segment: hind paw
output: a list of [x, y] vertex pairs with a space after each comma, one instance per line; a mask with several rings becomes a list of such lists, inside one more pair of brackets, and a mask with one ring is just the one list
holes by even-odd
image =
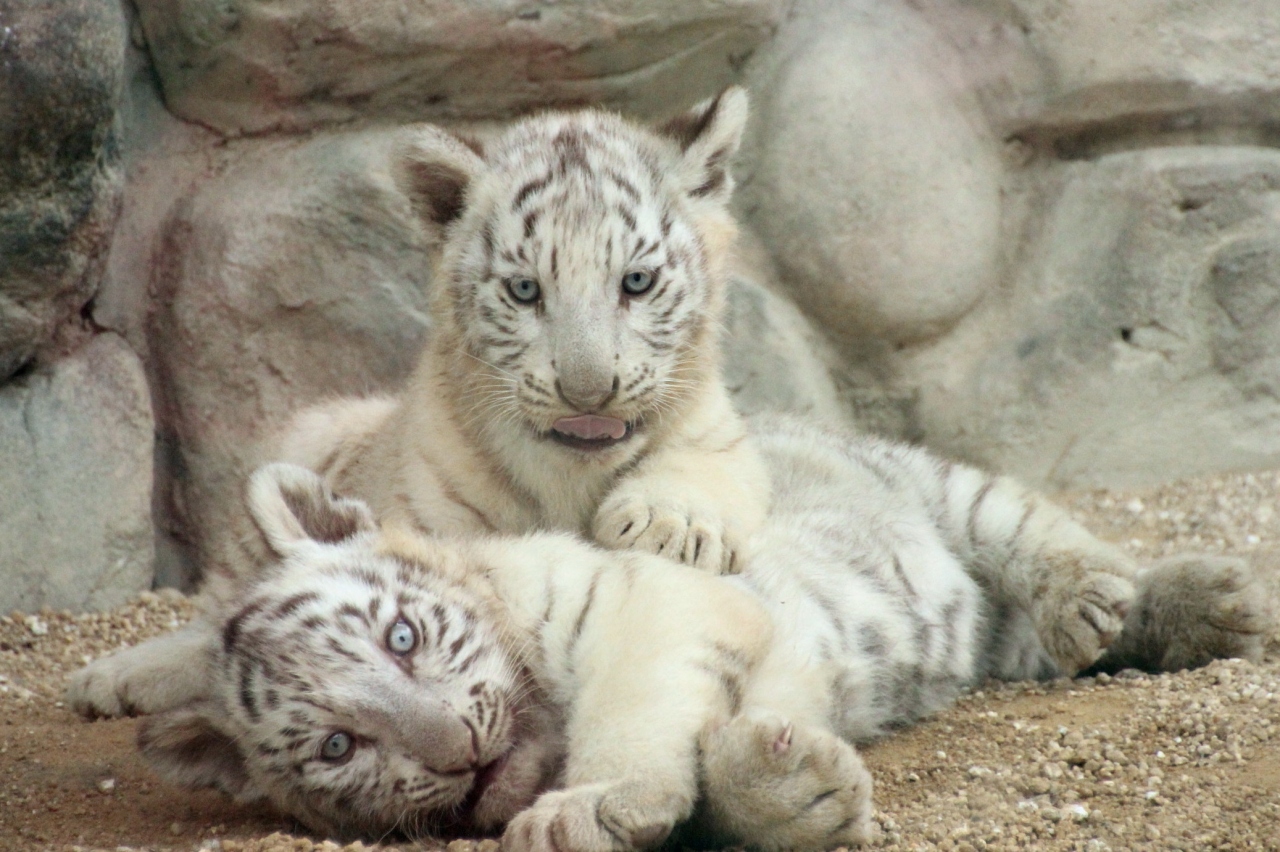
[[870, 836], [872, 779], [853, 747], [827, 730], [795, 726], [775, 715], [742, 715], [703, 736], [702, 744], [705, 791], [703, 828], [723, 839], [761, 849], [827, 849], [864, 843]]
[[1123, 553], [1104, 546], [1092, 550], [1049, 552], [1043, 556], [1044, 570], [1042, 585], [1033, 599], [1033, 612], [1038, 634], [1044, 647], [1063, 672], [1073, 674], [1091, 665], [1120, 634], [1135, 595], [1132, 564]]
[[1218, 658], [1261, 659], [1266, 641], [1276, 622], [1275, 603], [1257, 571], [1244, 559], [1207, 555], [1181, 555], [1162, 560], [1141, 577], [1138, 605], [1125, 630], [1137, 632], [1155, 668], [1170, 671], [1196, 667]]

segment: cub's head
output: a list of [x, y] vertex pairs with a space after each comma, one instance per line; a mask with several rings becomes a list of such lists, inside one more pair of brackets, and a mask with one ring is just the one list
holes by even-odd
[[718, 377], [717, 328], [722, 313], [728, 257], [735, 231], [727, 206], [733, 184], [727, 166], [739, 143], [747, 112], [745, 91], [731, 88], [658, 129], [646, 129], [604, 112], [551, 113], [520, 121], [491, 143], [467, 143], [436, 130], [418, 130], [395, 162], [398, 182], [425, 219], [445, 234], [432, 307], [436, 324], [432, 355], [452, 365], [448, 383], [468, 402], [468, 421], [482, 429], [511, 429], [572, 451], [621, 458], [638, 451], [664, 417], [678, 419], [682, 406]]
[[163, 775], [188, 786], [213, 786], [243, 798], [266, 797], [313, 828], [337, 836], [419, 835], [493, 831], [530, 802], [550, 781], [561, 751], [550, 714], [539, 699], [485, 586], [455, 548], [407, 539], [402, 546], [377, 530], [364, 504], [334, 498], [314, 473], [278, 463], [262, 469], [252, 479], [249, 507], [277, 561], [228, 611], [219, 632], [210, 634], [213, 680], [207, 700], [144, 720], [138, 736], [142, 752]]

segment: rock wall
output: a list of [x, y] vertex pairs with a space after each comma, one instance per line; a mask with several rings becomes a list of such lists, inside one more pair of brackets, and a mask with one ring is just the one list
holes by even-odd
[[98, 609], [120, 605], [152, 583], [155, 536], [151, 524], [152, 465], [152, 419], [147, 382], [137, 356], [114, 334], [99, 334], [72, 355], [58, 360], [52, 367], [6, 384], [0, 391], [0, 564], [5, 582], [0, 587], [4, 608], [31, 611], [41, 608]]
[[114, 606], [152, 583], [154, 552], [151, 505], [153, 428], [149, 394], [138, 355], [115, 336], [103, 333], [92, 322], [88, 308], [98, 290], [124, 186], [118, 117], [126, 71], [127, 18], [119, 5], [91, 0], [68, 0], [55, 4], [0, 0], [0, 611], [46, 605], [77, 608]]
[[359, 3], [320, 3], [313, 0], [136, 0], [168, 105], [175, 114], [230, 134], [302, 129], [372, 117], [402, 121], [505, 117], [530, 108], [600, 103], [633, 112], [662, 114], [675, 102], [711, 95], [733, 79], [736, 66], [767, 38], [788, 4], [779, 0], [592, 0], [512, 3], [507, 0], [365, 0]]
[[757, 106], [739, 200], [741, 216], [759, 232], [797, 302], [837, 344], [845, 361], [868, 368], [901, 414], [899, 433], [956, 455], [1052, 487], [1141, 484], [1214, 471], [1275, 466], [1280, 460], [1280, 398], [1275, 391], [1278, 271], [1273, 255], [1280, 230], [1274, 175], [1280, 102], [1280, 18], [1267, 0], [1001, 0], [801, 1], [768, 47], [758, 51], [745, 73]]
[[327, 395], [395, 388], [430, 330], [423, 309], [431, 283], [424, 232], [388, 179], [387, 154], [405, 122], [431, 120], [475, 130], [532, 108], [597, 103], [643, 117], [666, 115], [736, 80], [750, 87], [754, 111], [738, 169], [744, 240], [725, 325], [727, 379], [743, 411], [788, 408], [907, 438], [1050, 487], [1131, 484], [1280, 463], [1280, 51], [1280, 22], [1271, 0], [741, 0], [722, 2], [574, 0], [331, 4], [307, 0], [145, 0], [0, 3], [0, 459], [1, 606], [104, 606], [152, 582], [190, 587], [236, 529], [242, 480], [256, 461], [254, 445], [300, 404]]

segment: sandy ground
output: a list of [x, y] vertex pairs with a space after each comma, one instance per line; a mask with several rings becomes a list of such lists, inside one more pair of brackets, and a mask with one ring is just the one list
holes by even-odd
[[[878, 848], [890, 849], [1201, 850], [1280, 849], [1280, 644], [1276, 641], [1261, 666], [1233, 660], [1175, 675], [1064, 680], [1046, 684], [989, 684], [962, 699], [955, 708], [865, 750], [877, 784]], [[82, 722], [61, 705], [62, 679], [89, 659], [171, 628], [190, 615], [190, 605], [179, 596], [151, 594], [110, 613], [75, 616], [50, 612], [0, 617], [0, 850], [211, 850], [265, 852], [338, 848], [263, 808], [237, 806], [215, 795], [178, 791], [156, 780], [133, 752], [134, 720]], [[1182, 550], [1248, 554], [1267, 567], [1280, 564], [1280, 472], [1197, 480], [1144, 491], [1083, 493], [1062, 500], [1093, 529], [1145, 558]], [[496, 852], [496, 843], [455, 841], [448, 852]], [[382, 848], [429, 849], [427, 844]]]

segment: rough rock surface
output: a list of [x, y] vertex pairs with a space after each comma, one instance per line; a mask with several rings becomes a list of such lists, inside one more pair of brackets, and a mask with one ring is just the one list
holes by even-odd
[[108, 333], [97, 336], [75, 354], [0, 388], [0, 613], [19, 608], [34, 611], [40, 608], [101, 609], [118, 605], [151, 585], [154, 551], [151, 511], [153, 424], [148, 389], [140, 360], [118, 336]]
[[1151, 483], [1206, 472], [1272, 466], [1280, 459], [1275, 306], [1280, 293], [1276, 112], [1280, 107], [1280, 61], [1272, 47], [1277, 26], [1273, 5], [1259, 0], [1105, 3], [1100, 0], [884, 3], [801, 0], [773, 42], [755, 55], [745, 75], [753, 87], [755, 108], [739, 199], [744, 218], [762, 235], [789, 293], [839, 349], [842, 362], [863, 366], [902, 414], [893, 432], [1050, 487]]
[[169, 107], [179, 115], [229, 133], [301, 128], [362, 118], [408, 120], [505, 116], [539, 106], [605, 103], [643, 113], [661, 112], [713, 93], [732, 79], [738, 66], [771, 31], [787, 4], [778, 0], [701, 0], [546, 2], [437, 0], [407, 4], [393, 0], [349, 4], [291, 0], [245, 0], [232, 4], [214, 0], [141, 0], [137, 3]]
[[1119, 153], [1064, 168], [1062, 187], [1008, 299], [992, 305], [974, 324], [1010, 330], [976, 359], [962, 380], [923, 392], [917, 412], [930, 441], [951, 451], [1056, 486], [1152, 482], [1169, 476], [1265, 467], [1280, 457], [1280, 222], [1280, 153], [1262, 148], [1189, 146]]
[[1042, 89], [1035, 100], [1009, 106], [1039, 127], [1064, 131], [1078, 128], [1086, 131], [1079, 142], [1098, 146], [1119, 133], [1174, 131], [1190, 140], [1200, 130], [1220, 133], [1224, 124], [1262, 141], [1275, 135], [1270, 126], [1280, 119], [1280, 53], [1274, 49], [1280, 34], [1280, 21], [1272, 0], [1125, 0], [1011, 0], [1015, 18], [1042, 66]]
[[[404, 198], [393, 188], [387, 166], [394, 130], [319, 135], [309, 140], [244, 141], [225, 153], [212, 176], [195, 181], [189, 193], [177, 201], [158, 234], [149, 281], [154, 304], [147, 326], [161, 446], [157, 496], [174, 535], [194, 547], [188, 555], [204, 560], [220, 558], [221, 540], [235, 533], [244, 479], [258, 460], [256, 444], [272, 435], [299, 406], [335, 395], [369, 393], [394, 387], [416, 361], [427, 327], [425, 305], [429, 276], [425, 234]], [[188, 586], [195, 577], [173, 578]]]
[[738, 259], [731, 282], [721, 340], [724, 376], [736, 410], [745, 415], [769, 411], [800, 412], [832, 422], [851, 425], [850, 409], [846, 400], [850, 383], [833, 347], [789, 300], [778, 293], [779, 282], [765, 251], [753, 234], [741, 233], [738, 242]]
[[83, 0], [63, 0], [55, 4], [0, 0], [0, 259], [0, 382], [32, 360], [50, 341], [58, 324], [81, 308], [94, 294], [123, 183], [118, 163], [115, 119], [123, 77], [127, 34], [120, 4]]

